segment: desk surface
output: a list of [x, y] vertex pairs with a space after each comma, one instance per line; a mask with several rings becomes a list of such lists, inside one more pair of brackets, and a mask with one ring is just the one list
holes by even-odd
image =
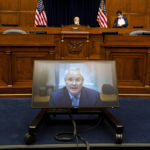
[[83, 31], [83, 32], [85, 31], [90, 33], [91, 34], [101, 34], [103, 32], [118, 32], [120, 34], [128, 34], [133, 31], [139, 30], [143, 30], [150, 31], [150, 28], [109, 28], [105, 29], [104, 27], [104, 29], [99, 27], [94, 28], [94, 27], [83, 26], [69, 25], [68, 26], [56, 27], [2, 27], [0, 28], [0, 32], [1, 34], [3, 30], [4, 31], [8, 29], [20, 29], [26, 31], [28, 34], [31, 31], [47, 31], [48, 34], [59, 34], [63, 31], [71, 31], [69, 32], [74, 31], [74, 32], [78, 31], [79, 32]]

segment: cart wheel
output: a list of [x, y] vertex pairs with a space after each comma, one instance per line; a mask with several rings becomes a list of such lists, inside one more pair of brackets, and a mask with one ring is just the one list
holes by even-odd
[[33, 134], [32, 136], [30, 133], [26, 133], [24, 137], [24, 140], [27, 145], [33, 144], [36, 140], [36, 136]]
[[116, 144], [121, 144], [122, 142], [123, 135], [120, 133], [121, 134], [116, 133]]

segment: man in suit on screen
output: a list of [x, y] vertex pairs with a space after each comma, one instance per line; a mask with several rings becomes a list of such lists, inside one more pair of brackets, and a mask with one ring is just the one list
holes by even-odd
[[79, 68], [71, 68], [73, 69], [69, 69], [66, 71], [64, 79], [66, 86], [62, 88], [55, 91], [51, 92], [50, 96], [50, 100], [49, 105], [51, 106], [66, 107], [70, 106], [74, 107], [83, 106], [100, 106], [101, 104], [101, 102], [99, 92], [92, 89], [87, 88], [83, 86], [84, 78]]

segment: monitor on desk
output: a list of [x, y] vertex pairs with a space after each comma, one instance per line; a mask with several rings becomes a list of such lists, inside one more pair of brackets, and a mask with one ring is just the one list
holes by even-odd
[[117, 82], [116, 73], [116, 68], [115, 61], [86, 61], [82, 60], [74, 61], [61, 60], [63, 61], [47, 60], [36, 60], [34, 63], [33, 79], [32, 100], [32, 108], [55, 108], [53, 109], [61, 108], [93, 108], [114, 107], [119, 107], [118, 94]]

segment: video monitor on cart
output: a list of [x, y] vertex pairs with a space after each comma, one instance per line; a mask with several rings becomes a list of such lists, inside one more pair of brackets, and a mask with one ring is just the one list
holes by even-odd
[[76, 61], [70, 61], [64, 60], [60, 61], [50, 60], [36, 60], [34, 63], [33, 79], [32, 100], [32, 107], [35, 108], [92, 108], [115, 107], [119, 107], [118, 93], [116, 73], [116, 66], [115, 61], [82, 61], [84, 60]]

